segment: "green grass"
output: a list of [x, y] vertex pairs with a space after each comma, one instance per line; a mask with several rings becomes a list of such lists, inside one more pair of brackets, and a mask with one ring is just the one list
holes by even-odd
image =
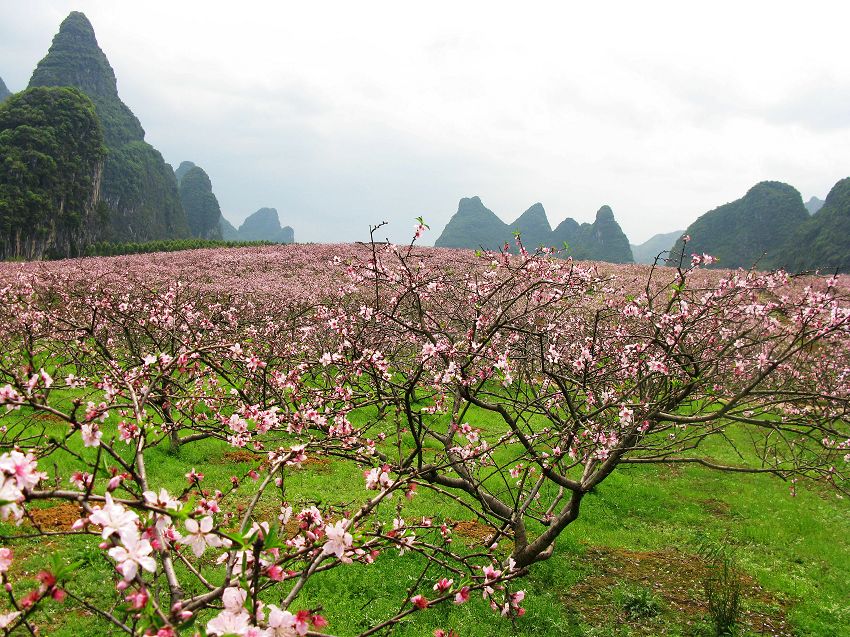
[[[640, 617], [626, 610], [624, 599], [648, 584], [611, 577], [601, 582], [593, 606], [575, 594], [576, 587], [603, 571], [590, 549], [618, 550], [622, 555], [673, 550], [695, 557], [705, 540], [730, 545], [743, 572], [765, 589], [766, 600], [744, 600], [750, 610], [773, 606], [784, 610], [796, 636], [850, 637], [850, 505], [835, 495], [800, 485], [796, 498], [790, 495], [788, 485], [768, 475], [722, 474], [697, 466], [622, 466], [583, 501], [581, 517], [562, 534], [554, 557], [535, 566], [523, 585], [527, 590], [526, 615], [513, 623], [494, 614], [478, 596], [464, 606], [447, 605], [413, 614], [393, 631], [396, 636], [431, 635], [436, 628], [454, 628], [462, 637], [523, 635], [614, 636], [661, 634], [697, 637], [707, 635], [705, 618], [678, 613], [648, 588], [640, 594], [659, 602], [659, 613]], [[330, 621], [329, 633], [352, 636], [398, 611], [405, 591], [418, 577], [425, 565], [421, 556], [387, 551], [370, 567], [355, 564], [340, 567], [310, 581], [296, 604], [297, 608], [315, 607], [332, 600], [322, 611]], [[228, 487], [231, 474], [241, 477], [257, 463], [234, 461], [225, 442], [205, 440], [174, 450], [165, 444], [149, 451], [147, 465], [151, 484], [178, 493], [185, 485], [184, 474], [194, 467], [205, 474], [204, 486], [211, 489]], [[46, 554], [58, 554], [65, 560], [86, 562], [68, 586], [74, 593], [95, 597], [113, 582], [112, 565], [96, 547], [99, 538], [78, 536], [69, 539], [49, 538], [12, 542], [16, 554], [13, 575], [33, 584]], [[289, 472], [285, 482], [290, 502], [356, 502], [364, 497], [362, 467], [332, 461]], [[35, 621], [43, 626], [41, 634], [82, 636], [110, 634], [110, 627], [93, 616], [51, 602]], [[422, 488], [412, 502], [404, 502], [403, 516], [410, 521], [424, 515], [453, 520], [469, 518], [467, 510], [455, 503], [437, 502]], [[500, 424], [489, 414], [471, 413], [470, 422], [487, 430], [497, 430]], [[233, 497], [245, 501], [253, 494], [254, 482], [245, 478]], [[72, 463], [63, 451], [50, 458], [63, 476]], [[398, 498], [383, 505], [378, 515], [386, 521], [395, 515]], [[717, 444], [705, 451], [720, 459], [728, 458], [730, 452]], [[262, 499], [260, 510], [274, 513], [273, 493]], [[77, 435], [74, 450], [92, 458], [96, 450], [80, 448]], [[49, 422], [45, 425], [55, 435], [65, 430], [62, 424]], [[0, 523], [0, 537], [6, 537], [17, 529]], [[444, 574], [432, 569], [425, 581], [431, 583]], [[281, 594], [273, 589], [266, 598], [273, 603]], [[512, 451], [508, 448], [498, 455], [507, 461]], [[455, 542], [472, 542], [457, 536]]]

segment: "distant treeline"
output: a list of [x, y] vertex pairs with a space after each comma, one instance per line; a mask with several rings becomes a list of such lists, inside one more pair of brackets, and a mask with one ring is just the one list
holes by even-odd
[[276, 245], [271, 242], [265, 241], [236, 241], [189, 239], [180, 239], [176, 240], [161, 240], [138, 243], [111, 243], [103, 241], [88, 246], [85, 256], [114, 256], [132, 254], [142, 254], [158, 252], [171, 252], [196, 249], [213, 248], [227, 248]]

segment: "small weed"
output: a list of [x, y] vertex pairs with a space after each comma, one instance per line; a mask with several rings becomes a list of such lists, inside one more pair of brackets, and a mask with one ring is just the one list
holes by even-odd
[[703, 585], [708, 604], [709, 612], [711, 616], [717, 637], [731, 637], [735, 635], [741, 611], [741, 581], [731, 557], [725, 556], [715, 564], [714, 572], [703, 580]]
[[740, 575], [738, 571], [733, 550], [726, 544], [720, 544], [704, 541], [699, 544], [699, 554], [711, 562], [710, 572], [701, 579], [715, 636], [720, 637], [732, 637], [737, 634], [737, 629], [741, 614], [741, 602], [742, 584]]
[[650, 589], [644, 586], [634, 585], [625, 585], [621, 584], [615, 592], [614, 598], [630, 618], [635, 619], [640, 619], [652, 617], [658, 615], [662, 609], [662, 603], [659, 597]]

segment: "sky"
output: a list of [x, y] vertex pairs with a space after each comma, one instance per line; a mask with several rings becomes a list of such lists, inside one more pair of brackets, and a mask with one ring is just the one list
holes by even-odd
[[432, 227], [424, 242], [432, 244], [456, 210], [459, 198], [477, 196], [507, 223], [541, 201], [553, 227], [566, 217], [591, 223], [599, 206], [609, 204], [631, 243], [640, 243], [657, 233], [682, 230], [702, 213], [740, 197], [759, 180], [779, 180], [795, 186], [803, 196], [824, 198], [835, 182], [850, 174], [850, 68], [845, 60], [850, 3], [817, 1], [609, 2], [345, 1], [289, 2], [168, 0], [0, 0], [0, 75], [11, 91], [23, 90], [64, 17], [73, 9], [85, 12], [118, 78], [119, 95], [143, 123], [147, 139], [174, 167], [188, 159], [207, 170], [225, 217], [236, 225], [259, 207], [274, 207], [302, 243], [368, 240], [370, 224], [388, 221], [377, 237], [408, 241], [418, 215]]

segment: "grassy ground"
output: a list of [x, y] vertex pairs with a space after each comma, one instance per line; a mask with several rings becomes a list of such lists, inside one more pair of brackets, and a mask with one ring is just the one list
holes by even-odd
[[[797, 497], [790, 496], [788, 485], [768, 476], [717, 473], [701, 467], [624, 466], [585, 499], [580, 519], [564, 532], [553, 559], [535, 566], [527, 582], [526, 615], [513, 623], [497, 616], [479, 599], [460, 607], [448, 606], [417, 613], [393, 632], [399, 636], [431, 635], [436, 627], [453, 628], [463, 637], [523, 635], [607, 636], [656, 635], [711, 636], [703, 581], [714, 572], [709, 561], [698, 554], [706, 546], [725, 546], [738, 570], [744, 599], [740, 635], [850, 636], [850, 503], [822, 490], [799, 485]], [[311, 581], [297, 607], [310, 607], [332, 598], [336, 602], [323, 611], [330, 621], [329, 632], [351, 636], [399, 610], [400, 593], [418, 577], [423, 565], [417, 556], [384, 553], [374, 566], [347, 565]], [[226, 485], [233, 474], [241, 475], [258, 463], [216, 441], [202, 441], [175, 452], [165, 446], [152, 450], [146, 463], [153, 482], [177, 492], [186, 484], [183, 475], [193, 467], [205, 474], [209, 488]], [[113, 568], [96, 547], [97, 538], [77, 536], [69, 539], [53, 537], [14, 542], [17, 558], [12, 575], [33, 581], [47, 555], [56, 554], [65, 560], [85, 562], [69, 589], [86, 597], [111, 587]], [[365, 495], [359, 468], [320, 459], [291, 474], [286, 483], [292, 500], [321, 498], [333, 502], [354, 501]], [[43, 634], [76, 637], [110, 634], [110, 628], [88, 612], [70, 612], [60, 605], [50, 603], [39, 620]], [[34, 514], [45, 528], [64, 528], [78, 516], [73, 505], [61, 505]], [[471, 546], [487, 541], [487, 530], [471, 521], [457, 528], [457, 540]], [[424, 490], [404, 509], [407, 519], [434, 514], [434, 502]], [[441, 504], [437, 519], [460, 520], [469, 516], [460, 506]], [[241, 486], [241, 498], [251, 493], [250, 479]], [[0, 524], [0, 537], [16, 529]], [[55, 457], [61, 475], [67, 459]], [[719, 448], [710, 451], [721, 459], [728, 452]], [[381, 514], [391, 517], [395, 511], [391, 504]]]

